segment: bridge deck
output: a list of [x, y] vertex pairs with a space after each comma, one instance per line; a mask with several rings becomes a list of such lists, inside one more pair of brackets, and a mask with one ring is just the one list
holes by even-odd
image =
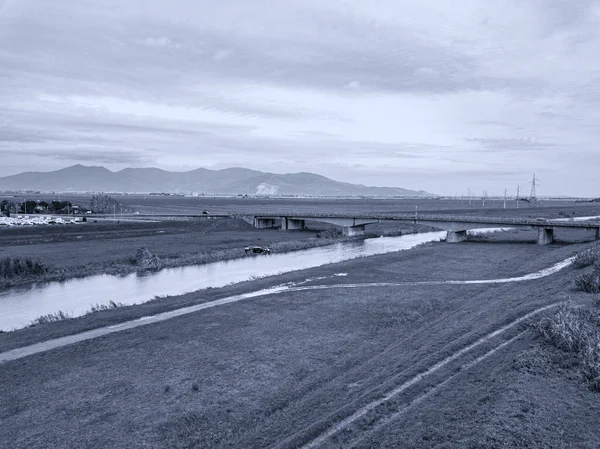
[[396, 221], [404, 221], [417, 222], [421, 221], [438, 222], [449, 222], [471, 224], [509, 225], [520, 226], [547, 227], [576, 228], [585, 228], [589, 229], [600, 228], [600, 220], [592, 221], [576, 221], [569, 219], [543, 219], [525, 218], [491, 217], [458, 216], [448, 215], [412, 214], [388, 214], [384, 213], [347, 215], [341, 214], [320, 213], [302, 214], [293, 214], [285, 213], [281, 214], [273, 213], [267, 213], [263, 214], [252, 214], [257, 218], [274, 219], [284, 217], [302, 220], [316, 220], [329, 218], [334, 219], [370, 219]]

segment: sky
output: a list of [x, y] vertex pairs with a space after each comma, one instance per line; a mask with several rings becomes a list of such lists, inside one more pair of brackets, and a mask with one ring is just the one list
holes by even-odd
[[75, 164], [102, 165], [114, 171], [128, 167], [156, 167], [178, 171], [202, 168], [243, 167], [276, 173], [313, 172], [345, 182], [423, 190], [446, 195], [479, 194], [514, 195], [518, 185], [528, 193], [534, 171], [539, 179], [538, 195], [600, 196], [600, 150], [597, 145], [600, 115], [600, 0], [368, 0], [52, 0], [0, 0], [0, 177], [25, 171], [49, 171]]

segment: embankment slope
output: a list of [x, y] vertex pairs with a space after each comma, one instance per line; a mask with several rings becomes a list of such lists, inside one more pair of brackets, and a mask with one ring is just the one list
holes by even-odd
[[[0, 424], [5, 431], [0, 436], [0, 444], [15, 447], [232, 447], [301, 446], [322, 434], [328, 428], [414, 376], [527, 313], [570, 296], [577, 300], [579, 295], [572, 290], [573, 269], [568, 268], [546, 279], [497, 285], [415, 286], [298, 291], [239, 302], [0, 365]], [[345, 446], [443, 447], [466, 446], [597, 447], [599, 442], [591, 418], [600, 416], [597, 402], [568, 366], [562, 370], [522, 369], [522, 359], [544, 350], [527, 330], [518, 339], [462, 373], [460, 367], [471, 359], [461, 359], [438, 379], [429, 379], [397, 399], [402, 402], [423, 396], [435, 384], [448, 382], [388, 425], [369, 427], [357, 422], [346, 435], [326, 440], [323, 447]], [[547, 267], [574, 254], [582, 245], [555, 245], [466, 243], [458, 245], [431, 245], [414, 250], [362, 259], [206, 292], [151, 303], [136, 310], [148, 312], [186, 302], [203, 301], [284, 282], [300, 282], [311, 277], [326, 277], [311, 284], [411, 281], [419, 273], [421, 280], [475, 279], [516, 276]], [[6, 348], [14, 345], [19, 334], [22, 342], [44, 338], [43, 326], [0, 337]], [[92, 323], [93, 317], [87, 317], [64, 324], [63, 333]], [[497, 345], [524, 330], [517, 326], [489, 344]], [[97, 314], [113, 319], [127, 309]], [[566, 400], [564, 410], [556, 409], [557, 398]]]

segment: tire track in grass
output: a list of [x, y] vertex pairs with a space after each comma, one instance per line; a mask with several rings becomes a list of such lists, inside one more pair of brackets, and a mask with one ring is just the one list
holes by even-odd
[[355, 449], [369, 437], [406, 413], [408, 410], [424, 401], [449, 383], [465, 371], [471, 368], [520, 338], [524, 335], [526, 331], [521, 331], [518, 334], [486, 352], [486, 353], [467, 363], [462, 365], [456, 373], [448, 377], [421, 395], [412, 400], [402, 408], [397, 409], [394, 413], [389, 416], [384, 418], [373, 428], [361, 435], [359, 439], [353, 441], [348, 449]]
[[[557, 302], [552, 304], [536, 309], [518, 318], [457, 351], [432, 366], [425, 371], [414, 376], [387, 393], [384, 397], [373, 401], [362, 407], [353, 413], [330, 427], [319, 435], [299, 447], [303, 449], [311, 449], [316, 448], [325, 443], [332, 437], [364, 417], [370, 412], [394, 399], [399, 395], [420, 382], [425, 380], [461, 357], [468, 353], [536, 315], [557, 306], [561, 302]], [[412, 406], [420, 402], [461, 373], [455, 373], [437, 385], [432, 389], [427, 391], [399, 410], [378, 424], [374, 430], [398, 417]], [[519, 333], [517, 336], [497, 345], [483, 355], [464, 365], [464, 369], [471, 368], [518, 338], [523, 333]], [[275, 447], [289, 447], [292, 441], [286, 441], [281, 445]]]
[[332, 284], [301, 286], [304, 282], [293, 284], [286, 284], [243, 294], [227, 297], [212, 301], [140, 318], [67, 336], [49, 340], [0, 353], [0, 364], [25, 357], [123, 331], [168, 320], [207, 309], [244, 300], [289, 292], [308, 291], [331, 289], [338, 289], [415, 286], [450, 285], [495, 284], [529, 281], [546, 277], [556, 273], [572, 264], [574, 257], [570, 257], [545, 269], [519, 277], [476, 280], [461, 280], [433, 281], [378, 283]]

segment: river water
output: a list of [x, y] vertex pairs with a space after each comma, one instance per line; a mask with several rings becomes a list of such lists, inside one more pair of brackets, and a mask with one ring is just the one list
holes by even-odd
[[0, 330], [7, 331], [28, 326], [36, 317], [61, 311], [73, 316], [80, 316], [88, 312], [93, 305], [107, 304], [111, 301], [127, 305], [143, 303], [157, 296], [178, 295], [211, 287], [215, 288], [256, 278], [305, 269], [356, 258], [410, 249], [422, 243], [437, 241], [445, 236], [446, 232], [430, 232], [396, 237], [382, 237], [342, 243], [288, 253], [255, 256], [208, 264], [165, 269], [157, 272], [140, 274], [134, 273], [125, 276], [99, 275], [59, 282], [48, 282], [16, 287], [0, 291]]

